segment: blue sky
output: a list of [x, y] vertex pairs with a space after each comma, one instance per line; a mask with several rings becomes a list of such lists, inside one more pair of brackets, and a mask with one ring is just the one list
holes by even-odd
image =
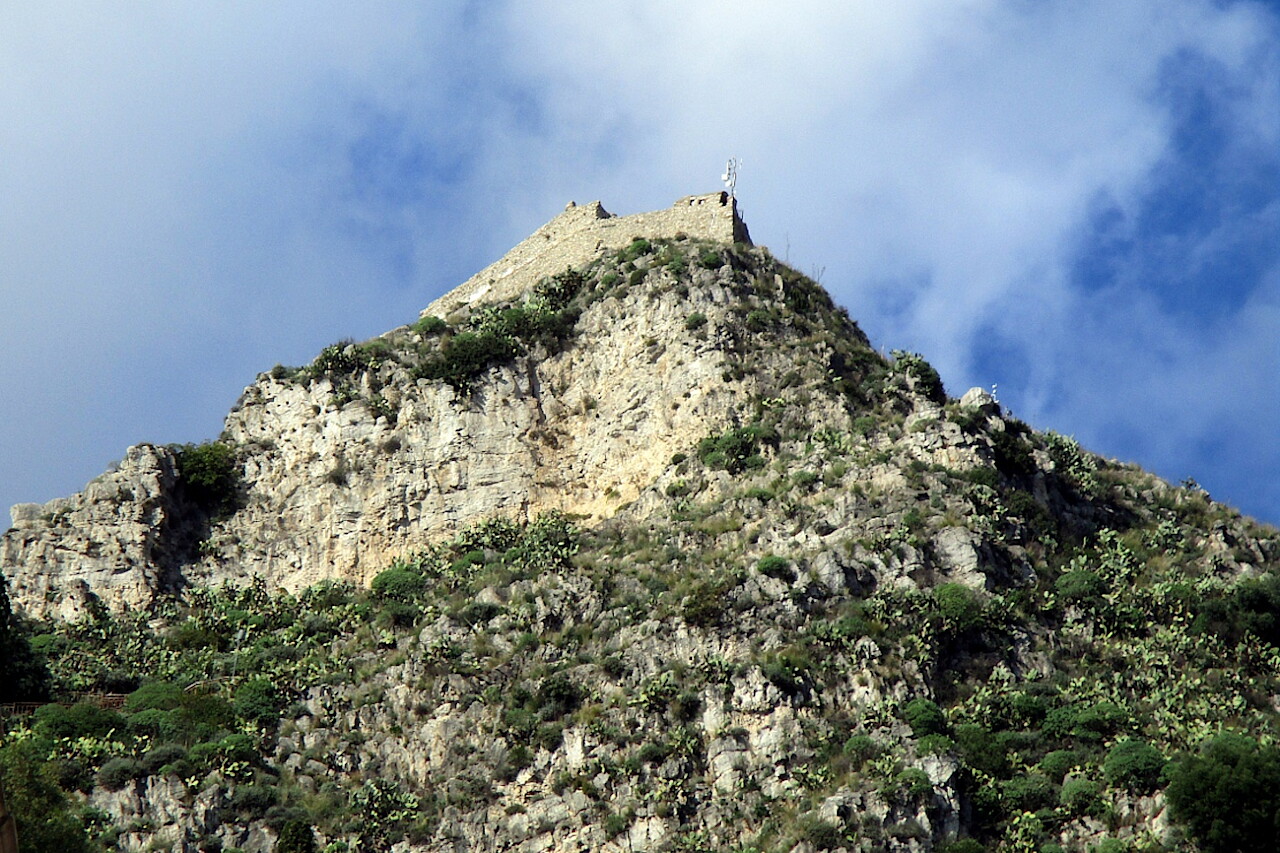
[[1191, 476], [1218, 498], [1275, 524], [1280, 518], [1280, 6], [1247, 0], [916, 0], [844, 2], [624, 3], [332, 3], [273, 2], [12, 5], [0, 31], [0, 346], [7, 385], [0, 422], [0, 505], [74, 493], [134, 443], [211, 439], [245, 384], [276, 363], [300, 364], [340, 337], [366, 338], [412, 319], [420, 308], [495, 258], [575, 199], [625, 214], [664, 207], [682, 195], [717, 189], [726, 158], [742, 158], [738, 196], [754, 238], [827, 286], [881, 348], [918, 350], [938, 367], [952, 394], [996, 384], [1003, 404], [1035, 426], [1072, 434], [1094, 451], [1141, 464], [1174, 482]]

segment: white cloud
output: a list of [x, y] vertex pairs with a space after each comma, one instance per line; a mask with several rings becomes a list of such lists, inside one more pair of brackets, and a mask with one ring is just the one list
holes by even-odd
[[[986, 383], [975, 337], [990, 329], [1025, 359], [1026, 385], [1013, 403], [1041, 423], [1086, 435], [1127, 400], [1142, 399], [1143, 416], [1178, 426], [1148, 443], [1153, 459], [1177, 459], [1177, 444], [1227, 420], [1249, 435], [1268, 401], [1251, 404], [1241, 382], [1261, 383], [1274, 316], [1252, 304], [1228, 325], [1188, 327], [1143, 295], [1143, 281], [1120, 282], [1098, 322], [1100, 295], [1076, 292], [1071, 263], [1101, 198], [1127, 218], [1137, 217], [1169, 159], [1173, 119], [1161, 85], [1172, 61], [1200, 54], [1221, 78], [1210, 96], [1231, 105], [1232, 141], [1242, 161], [1274, 155], [1280, 121], [1276, 19], [1256, 4], [1189, 1], [1025, 3], [1002, 0], [859, 2], [609, 3], [575, 4], [301, 4], [134, 5], [104, 13], [92, 4], [10, 12], [0, 39], [0, 110], [18, 119], [0, 124], [0, 196], [17, 201], [0, 209], [4, 352], [25, 407], [2, 426], [8, 469], [29, 458], [33, 470], [4, 477], [29, 487], [50, 467], [59, 492], [76, 487], [99, 461], [68, 473], [59, 456], [117, 455], [130, 440], [210, 436], [237, 386], [276, 360], [300, 362], [334, 337], [372, 334], [404, 318], [557, 212], [565, 201], [600, 199], [619, 213], [664, 206], [684, 193], [711, 190], [728, 155], [744, 158], [739, 194], [754, 236], [805, 270], [826, 269], [823, 279], [881, 345], [923, 350], [956, 388]], [[1202, 357], [1226, 366], [1194, 418], [1174, 403]], [[1250, 223], [1228, 218], [1201, 252], [1233, 246]], [[1120, 359], [1133, 374], [1094, 375], [1109, 359]], [[133, 416], [114, 400], [147, 409]]]

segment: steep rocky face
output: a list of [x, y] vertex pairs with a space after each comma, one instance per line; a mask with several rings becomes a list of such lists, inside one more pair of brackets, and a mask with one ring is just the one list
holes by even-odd
[[[411, 324], [364, 343], [329, 346], [310, 366], [260, 375], [228, 417], [219, 453], [143, 446], [73, 499], [16, 507], [0, 563], [27, 615], [62, 617], [31, 642], [45, 654], [56, 694], [135, 688], [123, 715], [49, 707], [0, 742], [61, 783], [120, 850], [268, 851], [301, 826], [332, 853], [354, 849], [575, 851], [1110, 849], [1216, 849], [1170, 803], [1197, 780], [1188, 757], [1222, 730], [1239, 733], [1230, 749], [1272, 750], [1280, 691], [1280, 535], [1189, 489], [1089, 453], [1064, 436], [1033, 431], [978, 388], [952, 400], [924, 359], [905, 352], [882, 358], [822, 290], [757, 247], [676, 236], [669, 218], [614, 218], [592, 208], [571, 210]], [[714, 205], [696, 212], [713, 229], [738, 220]], [[554, 262], [586, 252], [569, 272]], [[565, 251], [543, 257], [539, 240]]]
[[159, 590], [172, 588], [173, 542], [183, 539], [183, 530], [190, 525], [180, 501], [175, 500], [176, 480], [173, 452], [163, 447], [139, 446], [130, 448], [118, 467], [94, 480], [81, 494], [43, 504], [20, 504], [12, 509], [13, 526], [0, 541], [0, 569], [9, 580], [15, 601], [29, 614], [69, 619], [83, 614], [89, 592], [104, 591], [117, 609], [148, 607]]
[[[6, 535], [0, 569], [14, 580], [15, 601], [31, 616], [78, 613], [86, 587], [113, 609], [136, 607], [184, 582], [206, 583], [262, 576], [272, 585], [295, 590], [329, 577], [366, 582], [395, 556], [480, 517], [496, 514], [530, 516], [551, 508], [600, 520], [638, 497], [677, 453], [746, 416], [753, 400], [783, 401], [837, 367], [836, 383], [880, 363], [854, 326], [819, 293], [771, 260], [766, 251], [679, 240], [661, 244], [642, 241], [590, 263], [565, 301], [560, 339], [520, 344], [513, 350], [463, 382], [424, 377], [432, 357], [506, 310], [526, 311], [527, 299], [471, 306], [445, 327], [407, 326], [366, 344], [331, 348], [324, 366], [260, 375], [228, 418], [223, 438], [237, 449], [243, 485], [239, 511], [216, 523], [195, 554], [166, 541], [166, 518], [175, 514], [171, 453], [163, 448], [134, 448], [122, 468], [82, 495], [40, 508], [19, 508], [17, 529]], [[841, 416], [847, 404], [836, 396], [803, 391], [816, 421]], [[799, 322], [787, 302], [815, 299], [821, 322]]]

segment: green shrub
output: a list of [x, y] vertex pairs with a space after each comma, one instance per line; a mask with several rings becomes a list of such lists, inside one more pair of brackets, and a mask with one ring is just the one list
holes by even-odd
[[940, 853], [984, 853], [987, 849], [982, 843], [972, 838], [962, 838], [943, 845], [939, 849]]
[[276, 789], [261, 785], [238, 785], [227, 802], [229, 807], [237, 816], [242, 821], [252, 820], [264, 817], [267, 811], [279, 801], [279, 795]]
[[96, 774], [96, 781], [99, 786], [111, 791], [118, 791], [131, 781], [146, 775], [146, 770], [143, 764], [135, 759], [123, 757], [109, 759]]
[[955, 738], [958, 751], [968, 766], [994, 776], [1001, 776], [1008, 772], [1009, 760], [1007, 743], [1002, 739], [981, 725], [970, 723], [955, 726]]
[[1099, 741], [1113, 734], [1130, 721], [1130, 713], [1111, 701], [1101, 701], [1088, 706], [1078, 711], [1073, 735], [1086, 740]]
[[188, 444], [170, 447], [175, 454], [178, 483], [186, 497], [197, 506], [215, 518], [229, 516], [238, 509], [242, 501], [241, 492], [242, 486], [240, 470], [237, 463], [237, 453], [234, 447], [224, 442], [214, 441], [198, 445]]
[[447, 329], [448, 325], [444, 320], [437, 316], [429, 315], [420, 319], [411, 326], [412, 330], [424, 336], [439, 334]]
[[962, 634], [980, 627], [983, 619], [983, 605], [977, 594], [967, 586], [956, 583], [946, 583], [935, 587], [933, 593], [944, 628], [953, 634]]
[[933, 785], [926, 772], [918, 768], [911, 767], [903, 770], [897, 776], [895, 781], [898, 789], [910, 797], [915, 798], [923, 797], [931, 793], [933, 789]]
[[845, 742], [841, 751], [859, 766], [880, 754], [880, 748], [874, 739], [866, 735], [852, 735]]
[[188, 751], [180, 745], [170, 743], [158, 746], [146, 752], [141, 759], [142, 766], [148, 774], [155, 774], [167, 765], [174, 764], [185, 759]]
[[992, 449], [997, 469], [1007, 476], [1028, 476], [1036, 472], [1035, 463], [1029, 447], [1011, 422], [1004, 430], [991, 433]]
[[946, 402], [946, 394], [940, 377], [936, 370], [919, 354], [895, 350], [892, 354], [896, 368], [912, 378], [915, 389], [932, 402], [942, 404]]
[[532, 699], [537, 715], [544, 720], [557, 719], [575, 711], [581, 704], [584, 694], [581, 688], [570, 680], [565, 673], [556, 673], [543, 680]]
[[1165, 764], [1164, 758], [1155, 747], [1144, 741], [1128, 738], [1119, 741], [1108, 753], [1103, 766], [1104, 776], [1109, 784], [1143, 794], [1149, 793], [1156, 787]]
[[1053, 806], [1055, 799], [1055, 784], [1046, 776], [1034, 774], [1021, 775], [1002, 783], [1001, 788], [1002, 799], [1017, 809], [1032, 812]]
[[1086, 815], [1097, 816], [1102, 807], [1101, 788], [1098, 782], [1085, 778], [1074, 778], [1065, 782], [1060, 790], [1059, 799], [1060, 804], [1070, 813], [1077, 816]]
[[946, 735], [942, 734], [929, 734], [919, 738], [917, 745], [917, 751], [921, 754], [947, 754], [954, 746], [954, 741]]
[[631, 262], [644, 255], [649, 254], [652, 250], [652, 246], [649, 240], [642, 238], [636, 238], [626, 247], [619, 251], [617, 256], [619, 261], [624, 263]]
[[694, 312], [687, 317], [684, 324], [686, 330], [693, 331], [707, 324], [707, 317], [701, 312]]
[[257, 678], [245, 682], [236, 689], [234, 699], [234, 708], [236, 715], [242, 719], [261, 725], [273, 724], [278, 720], [283, 706], [283, 701], [279, 690], [273, 681], [265, 678]]
[[1280, 748], [1260, 745], [1250, 737], [1229, 733], [1217, 736], [1205, 744], [1198, 755], [1187, 756], [1174, 764], [1166, 792], [1173, 818], [1185, 826], [1204, 853], [1225, 853], [1231, 851], [1280, 850]]
[[756, 309], [749, 312], [745, 319], [745, 324], [747, 329], [754, 332], [761, 332], [766, 330], [773, 324], [773, 317], [772, 312], [760, 309]]
[[219, 736], [235, 726], [235, 714], [231, 704], [219, 695], [185, 695], [182, 705], [170, 713], [176, 731], [181, 734], [182, 742], [189, 744]]
[[3, 787], [7, 809], [16, 824], [23, 851], [56, 851], [60, 853], [95, 853], [102, 848], [91, 841], [83, 821], [72, 811], [70, 799], [58, 785], [54, 766], [45, 760], [34, 742], [11, 742], [0, 748], [0, 783]]
[[119, 713], [83, 702], [67, 707], [54, 704], [41, 706], [34, 714], [34, 727], [37, 732], [52, 739], [74, 739], [82, 737], [104, 737], [113, 730], [123, 731], [126, 727], [126, 721]]
[[175, 709], [181, 704], [184, 693], [181, 687], [170, 681], [147, 681], [127, 697], [125, 706], [128, 711], [135, 712], [150, 710], [159, 710], [166, 711]]
[[1077, 569], [1063, 573], [1055, 583], [1055, 593], [1063, 600], [1072, 603], [1080, 604], [1098, 601], [1107, 589], [1105, 581], [1095, 572], [1085, 569]]
[[759, 560], [756, 567], [763, 575], [790, 583], [794, 582], [797, 576], [788, 559], [775, 555], [767, 555]]
[[801, 839], [809, 844], [816, 850], [833, 850], [844, 846], [844, 839], [839, 827], [812, 814], [808, 814], [801, 817], [799, 821], [799, 834]]
[[710, 269], [717, 269], [722, 266], [724, 262], [720, 253], [714, 250], [708, 249], [701, 254], [699, 258], [699, 263], [703, 268]]
[[275, 848], [275, 853], [316, 853], [317, 844], [313, 827], [303, 820], [294, 819], [287, 822], [281, 830]]
[[1217, 635], [1232, 643], [1237, 643], [1250, 634], [1273, 646], [1280, 646], [1280, 575], [1269, 573], [1255, 579], [1245, 579], [1225, 596], [1218, 598], [1209, 598], [1199, 602], [1192, 628], [1194, 633], [1208, 633]]
[[1073, 750], [1056, 750], [1050, 752], [1043, 757], [1037, 766], [1044, 775], [1057, 782], [1061, 781], [1069, 771], [1080, 765], [1082, 759], [1080, 754]]
[[446, 342], [438, 359], [422, 366], [419, 372], [426, 379], [442, 379], [456, 387], [464, 386], [492, 367], [512, 360], [518, 352], [512, 340], [491, 332], [480, 333], [467, 331], [457, 334]]
[[749, 468], [760, 468], [765, 462], [758, 452], [762, 446], [777, 446], [780, 438], [775, 430], [759, 421], [746, 426], [729, 430], [721, 434], [707, 437], [700, 442], [697, 449], [699, 458], [707, 467], [724, 469], [735, 475]]
[[377, 574], [370, 585], [371, 592], [380, 598], [405, 602], [416, 601], [427, 589], [427, 580], [421, 573], [402, 566], [394, 566]]
[[944, 734], [947, 726], [945, 716], [941, 708], [933, 701], [923, 698], [916, 698], [907, 703], [903, 710], [905, 718], [917, 738], [933, 734]]
[[0, 573], [0, 702], [19, 701], [38, 701], [47, 697], [49, 688], [49, 675], [42, 655], [34, 648], [22, 621], [14, 616], [8, 595], [8, 580]]

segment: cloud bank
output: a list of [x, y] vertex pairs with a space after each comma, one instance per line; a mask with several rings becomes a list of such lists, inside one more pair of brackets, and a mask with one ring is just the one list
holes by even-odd
[[277, 362], [302, 363], [338, 337], [367, 337], [399, 324], [576, 199], [625, 213], [662, 207], [684, 194], [712, 189], [728, 155], [744, 160], [738, 195], [754, 237], [827, 285], [880, 346], [924, 352], [954, 392], [997, 383], [1003, 403], [1037, 426], [1074, 434], [1089, 448], [1142, 463], [1169, 478], [1195, 477], [1217, 497], [1280, 522], [1280, 389], [1280, 19], [1273, 4], [1190, 0], [1136, 2], [908, 1], [873, 3], [599, 3], [587, 14], [568, 4], [301, 4], [135, 5], [106, 14], [89, 3], [59, 13], [16, 11], [0, 37], [0, 198], [0, 238], [3, 352], [10, 386], [0, 437], [0, 504], [73, 492], [133, 442], [207, 439], [251, 376]]

